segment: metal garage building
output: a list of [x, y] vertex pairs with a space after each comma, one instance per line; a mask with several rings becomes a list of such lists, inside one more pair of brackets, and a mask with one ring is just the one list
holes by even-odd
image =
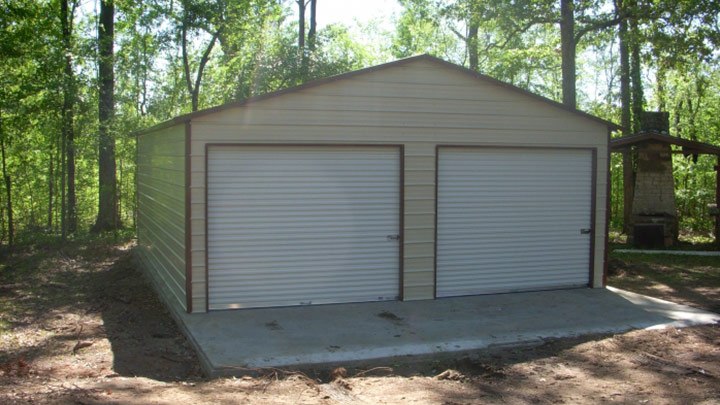
[[439, 59], [425, 55], [380, 65], [178, 117], [138, 134], [138, 258], [170, 303], [191, 313], [218, 309], [387, 300], [413, 300], [464, 295], [604, 285], [609, 133], [616, 125]]

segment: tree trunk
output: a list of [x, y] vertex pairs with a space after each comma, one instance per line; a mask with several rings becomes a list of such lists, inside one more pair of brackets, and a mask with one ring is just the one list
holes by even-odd
[[562, 101], [564, 105], [572, 108], [576, 108], [576, 44], [574, 36], [575, 32], [574, 7], [573, 0], [561, 0], [561, 27], [562, 81]]
[[113, 66], [114, 62], [113, 51], [114, 29], [114, 0], [100, 0], [100, 11], [98, 39], [99, 97], [99, 199], [97, 220], [92, 228], [93, 233], [116, 229], [120, 226], [117, 213], [116, 170], [114, 137], [112, 125], [114, 110], [114, 75]]
[[14, 240], [14, 232], [13, 213], [12, 202], [11, 183], [11, 179], [7, 171], [6, 158], [5, 136], [2, 125], [2, 113], [0, 110], [0, 149], [2, 161], [3, 178], [4, 178], [6, 194], [8, 238], [8, 245], [12, 247]]
[[[630, 80], [630, 66], [628, 44], [628, 31], [627, 22], [624, 18], [619, 24], [619, 42], [620, 64], [620, 87], [621, 109], [621, 125], [623, 128], [623, 136], [629, 136], [631, 124], [631, 103]], [[623, 158], [622, 162], [623, 168], [623, 233], [629, 234], [630, 230], [630, 223], [634, 193], [634, 168], [632, 154], [628, 152], [623, 154]], [[616, 3], [616, 13], [620, 14], [621, 10], [621, 6]]]
[[667, 73], [667, 66], [665, 61], [659, 56], [658, 56], [657, 81], [657, 87], [656, 94], [658, 109], [659, 112], [666, 111], [666, 95], [665, 84]]
[[60, 225], [61, 237], [63, 241], [67, 238], [67, 216], [66, 193], [67, 167], [66, 163], [67, 141], [66, 134], [62, 130], [59, 148], [60, 154], [61, 181], [60, 188], [60, 196], [61, 200], [60, 205]]
[[642, 78], [642, 67], [640, 57], [640, 48], [638, 26], [636, 18], [630, 18], [630, 35], [631, 39], [630, 44], [631, 55], [630, 60], [630, 72], [632, 87], [632, 129], [635, 134], [642, 130], [640, 122], [640, 118], [644, 107], [644, 100]]
[[316, 33], [316, 6], [317, 0], [310, 0], [310, 25], [308, 35], [308, 44], [311, 51], [315, 49]]
[[478, 40], [479, 22], [475, 18], [471, 18], [471, 20], [468, 29], [467, 44], [469, 63], [469, 68], [474, 71], [478, 71], [478, 62], [479, 58], [478, 49]]
[[298, 29], [298, 47], [300, 52], [304, 51], [305, 41], [305, 11], [306, 5], [305, 0], [295, 0], [298, 5], [299, 26]]
[[192, 108], [193, 112], [198, 110], [199, 106], [199, 91], [204, 69], [209, 59], [210, 54], [222, 32], [220, 29], [213, 34], [210, 42], [206, 48], [201, 58], [194, 84], [191, 76], [188, 52], [187, 35], [187, 15], [183, 21], [181, 29], [182, 47], [182, 51], [184, 74], [188, 91], [191, 96]]
[[74, 76], [72, 68], [71, 43], [73, 14], [68, 13], [68, 7], [67, 0], [61, 0], [61, 18], [63, 41], [65, 57], [65, 62], [62, 117], [62, 136], [66, 140], [67, 156], [67, 220], [66, 227], [67, 233], [73, 234], [76, 230], [77, 226], [75, 182], [74, 135], [74, 99], [75, 95]]
[[52, 232], [53, 220], [53, 215], [54, 181], [54, 152], [53, 147], [54, 141], [50, 146], [49, 156], [48, 177], [48, 210], [46, 226], [47, 232]]

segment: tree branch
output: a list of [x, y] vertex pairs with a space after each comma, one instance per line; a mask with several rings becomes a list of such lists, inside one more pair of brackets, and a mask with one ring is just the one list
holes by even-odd
[[183, 66], [185, 75], [186, 83], [189, 92], [192, 96], [193, 91], [193, 87], [192, 82], [190, 76], [190, 70], [188, 57], [187, 46], [187, 31], [186, 20], [184, 20], [181, 27], [182, 43], [182, 48]]
[[453, 27], [449, 27], [450, 30], [463, 41], [467, 41], [467, 38]]
[[508, 35], [502, 43], [496, 42], [492, 43], [485, 47], [485, 52], [489, 51], [491, 48], [495, 48], [502, 49], [513, 39], [519, 35], [523, 34], [531, 28], [536, 25], [543, 24], [553, 24], [560, 23], [560, 21], [556, 19], [548, 18], [538, 18], [530, 21], [523, 26], [517, 28]]
[[573, 40], [575, 44], [579, 43], [580, 39], [586, 34], [593, 31], [605, 29], [618, 24], [626, 18], [629, 17], [627, 13], [619, 14], [616, 18], [609, 20], [596, 22], [592, 24], [589, 24], [584, 27], [576, 32]]
[[217, 40], [221, 33], [222, 29], [218, 29], [213, 35], [211, 41], [207, 47], [201, 58], [197, 74], [195, 85], [195, 91], [198, 92], [199, 88], [205, 66], [209, 59], [209, 56]]

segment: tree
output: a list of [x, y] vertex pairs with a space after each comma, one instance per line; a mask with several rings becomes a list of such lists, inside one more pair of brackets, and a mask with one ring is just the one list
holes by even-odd
[[[202, 24], [198, 27], [197, 23], [204, 22], [202, 19], [203, 14], [200, 9], [203, 5], [194, 4], [187, 0], [183, 2], [183, 15], [180, 27], [181, 33], [182, 55], [185, 80], [188, 92], [191, 97], [192, 111], [197, 111], [199, 107], [199, 92], [203, 74], [211, 53], [217, 41], [223, 30], [224, 25], [220, 24], [209, 25]], [[199, 27], [204, 28], [211, 36], [210, 40], [205, 47], [199, 62], [196, 74], [194, 79], [192, 78], [189, 57], [188, 35], [190, 30]], [[225, 3], [217, 3], [214, 10], [219, 13], [223, 14]]]
[[[66, 171], [63, 169], [63, 189], [61, 234], [64, 238], [67, 233], [71, 234], [75, 232], [77, 227], [75, 184], [74, 118], [75, 80], [72, 65], [72, 36], [74, 13], [77, 6], [76, 0], [69, 8], [67, 0], [60, 0], [60, 14], [64, 61], [63, 86], [62, 127], [61, 131], [63, 152], [66, 153]], [[67, 203], [64, 196], [65, 190], [64, 185], [67, 180]], [[48, 205], [52, 206], [52, 194]], [[48, 218], [50, 222], [51, 215], [49, 213]]]
[[[622, 20], [619, 24], [619, 36], [620, 78], [621, 120], [621, 125], [623, 128], [623, 136], [630, 136], [631, 120], [630, 63], [628, 41], [629, 43], [628, 24], [627, 20]], [[634, 193], [634, 172], [633, 157], [628, 151], [622, 156], [623, 178], [623, 232], [627, 234], [630, 230], [629, 227], [631, 215], [631, 210]], [[623, 0], [616, 0], [615, 4], [616, 14], [621, 14], [623, 7]]]
[[317, 5], [317, 0], [310, 0], [310, 27], [308, 33], [308, 38], [309, 48], [312, 52], [315, 48], [316, 35], [317, 27], [316, 11]]
[[7, 169], [6, 146], [7, 141], [2, 118], [2, 110], [0, 106], [0, 150], [2, 161], [2, 169], [5, 186], [7, 207], [8, 235], [8, 245], [12, 246], [14, 241], [14, 220], [13, 215], [12, 192], [11, 193], [12, 187], [11, 179], [8, 173]]
[[114, 113], [114, 57], [113, 53], [114, 37], [114, 0], [101, 0], [98, 31], [98, 67], [99, 93], [98, 106], [99, 128], [99, 142], [98, 167], [99, 171], [98, 206], [97, 219], [92, 228], [93, 233], [117, 229], [121, 226], [118, 216], [117, 205], [117, 189], [115, 151], [115, 140], [112, 126]]

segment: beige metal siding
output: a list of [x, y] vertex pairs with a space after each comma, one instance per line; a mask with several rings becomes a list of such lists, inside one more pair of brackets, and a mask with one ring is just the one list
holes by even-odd
[[523, 146], [563, 146], [596, 147], [598, 157], [595, 273], [594, 286], [601, 286], [603, 264], [607, 152], [607, 126], [491, 83], [479, 80], [429, 61], [419, 61], [361, 75], [287, 94], [197, 118], [192, 121], [191, 176], [193, 311], [205, 311], [205, 157], [205, 143], [229, 142], [248, 143], [403, 144], [405, 148], [403, 294], [405, 300], [433, 298], [434, 293], [434, 253], [435, 149], [437, 144]]
[[144, 267], [155, 283], [170, 300], [172, 305], [176, 305], [184, 310], [186, 306], [185, 285], [185, 125], [178, 125], [173, 127], [138, 136], [137, 168], [138, 184], [138, 253]]

